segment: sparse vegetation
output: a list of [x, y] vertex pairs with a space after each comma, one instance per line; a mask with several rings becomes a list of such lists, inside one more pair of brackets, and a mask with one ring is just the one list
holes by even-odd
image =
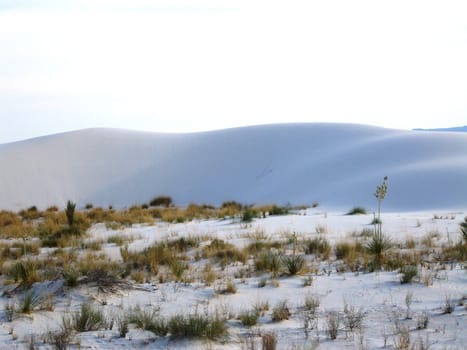
[[356, 206], [358, 207], [353, 207], [350, 211], [345, 214], [347, 215], [366, 215], [367, 213], [366, 209], [364, 207]]

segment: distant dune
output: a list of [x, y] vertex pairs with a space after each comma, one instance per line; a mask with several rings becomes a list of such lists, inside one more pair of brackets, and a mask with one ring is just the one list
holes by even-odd
[[415, 129], [413, 130], [420, 131], [442, 131], [459, 132], [467, 132], [467, 125], [465, 126], [456, 127], [446, 128], [426, 129]]
[[240, 128], [192, 134], [163, 134], [111, 129], [88, 129], [0, 145], [0, 209], [17, 209], [35, 205], [41, 208], [54, 204], [63, 206], [69, 198], [82, 206], [87, 203], [104, 206], [111, 205], [118, 207], [147, 202], [156, 195], [167, 194], [178, 204], [184, 205], [190, 202], [218, 204], [226, 200], [235, 200], [246, 203], [310, 204], [317, 200], [325, 209], [347, 209], [357, 204], [371, 209], [375, 207], [374, 190], [386, 174], [389, 178], [389, 189], [384, 205], [385, 210], [453, 209], [467, 207], [467, 134], [457, 133], [403, 131], [351, 124], [284, 124]]

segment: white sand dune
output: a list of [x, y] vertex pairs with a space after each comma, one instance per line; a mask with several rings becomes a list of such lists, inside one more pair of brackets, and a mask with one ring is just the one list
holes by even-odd
[[169, 194], [177, 204], [186, 204], [191, 202], [219, 204], [226, 200], [236, 200], [247, 203], [311, 204], [314, 200], [327, 208], [347, 209], [355, 205], [362, 205], [370, 209], [375, 207], [374, 190], [385, 175], [389, 176], [389, 191], [384, 205], [386, 210], [452, 209], [467, 207], [467, 134], [461, 133], [393, 130], [361, 125], [343, 124], [282, 124], [240, 128], [193, 134], [163, 134], [111, 129], [88, 129], [0, 145], [0, 209], [17, 209], [37, 204], [41, 208], [54, 204], [61, 206], [69, 199], [81, 204], [125, 206], [146, 202], [156, 195]]

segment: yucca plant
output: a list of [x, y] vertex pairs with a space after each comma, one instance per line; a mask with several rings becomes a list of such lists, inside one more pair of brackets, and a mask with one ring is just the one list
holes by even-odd
[[76, 203], [73, 202], [69, 200], [68, 199], [66, 207], [65, 212], [67, 218], [67, 222], [69, 226], [69, 227], [73, 227], [74, 221], [74, 217], [75, 213]]
[[384, 253], [392, 247], [392, 242], [390, 238], [381, 232], [375, 232], [367, 243], [366, 246], [367, 251], [374, 256], [375, 269], [380, 269], [383, 258]]

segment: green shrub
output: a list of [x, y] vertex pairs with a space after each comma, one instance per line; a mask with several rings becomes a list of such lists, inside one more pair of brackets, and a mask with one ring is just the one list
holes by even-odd
[[172, 198], [169, 196], [160, 196], [153, 198], [150, 202], [150, 206], [162, 206], [167, 208], [171, 206], [172, 204]]
[[223, 319], [221, 319], [218, 315], [212, 316], [208, 316], [195, 313], [194, 314], [184, 315], [181, 314], [173, 316], [169, 319], [168, 326], [168, 331], [173, 338], [200, 338], [215, 339], [227, 334], [227, 328]]
[[353, 207], [350, 211], [345, 214], [347, 215], [363, 215], [367, 214], [367, 212], [365, 208], [358, 206], [357, 207]]
[[30, 288], [33, 283], [40, 281], [40, 277], [37, 265], [34, 261], [30, 260], [21, 261], [14, 264], [10, 269], [8, 273], [10, 277], [14, 279], [14, 281], [19, 283], [21, 287]]
[[286, 299], [278, 303], [272, 310], [272, 315], [271, 317], [273, 322], [278, 322], [284, 320], [288, 320], [291, 315], [290, 311], [288, 307]]
[[125, 242], [125, 238], [119, 235], [112, 235], [107, 238], [107, 243], [110, 244], [114, 244], [118, 246], [122, 246]]
[[352, 249], [352, 247], [350, 243], [346, 242], [338, 242], [335, 247], [335, 251], [336, 259], [341, 260], [342, 260], [347, 257], [350, 253]]
[[166, 336], [168, 329], [166, 322], [160, 316], [158, 308], [147, 308], [143, 309], [138, 305], [128, 311], [128, 322], [135, 324], [139, 328], [152, 332], [159, 336]]
[[367, 251], [374, 256], [374, 269], [380, 269], [382, 261], [383, 254], [392, 247], [392, 242], [390, 238], [382, 233], [378, 231], [373, 234], [368, 242], [367, 241], [366, 247]]
[[67, 267], [63, 272], [62, 274], [65, 281], [65, 284], [70, 287], [74, 287], [77, 286], [78, 282], [78, 278], [80, 277], [80, 273], [79, 270], [78, 270], [73, 267]]
[[295, 255], [286, 256], [283, 258], [283, 262], [287, 271], [289, 275], [295, 275], [301, 271], [305, 266], [305, 262], [306, 262], [303, 256], [293, 254]]
[[27, 290], [19, 300], [18, 311], [18, 312], [27, 314], [31, 313], [36, 306], [40, 304], [41, 299], [40, 296], [35, 294], [33, 290]]
[[311, 254], [320, 255], [324, 258], [326, 258], [330, 255], [331, 247], [327, 239], [323, 237], [319, 236], [312, 239], [306, 240], [304, 243], [305, 249], [305, 253], [307, 254]]
[[247, 209], [243, 211], [242, 218], [242, 222], [244, 222], [248, 223], [253, 221], [253, 217], [254, 219], [256, 216], [256, 212], [251, 209], [252, 208], [247, 208]]
[[259, 313], [255, 310], [243, 310], [245, 311], [241, 311], [239, 315], [239, 319], [244, 326], [249, 327], [256, 325], [259, 317]]
[[102, 311], [94, 308], [88, 304], [82, 304], [80, 310], [76, 312], [72, 315], [72, 324], [74, 329], [78, 332], [94, 331], [99, 329], [105, 325], [105, 319]]
[[286, 215], [289, 213], [289, 209], [286, 207], [279, 207], [275, 205], [273, 205], [269, 212], [269, 215]]
[[413, 278], [417, 276], [418, 274], [418, 270], [416, 266], [410, 265], [406, 265], [402, 267], [401, 272], [400, 282], [403, 284], [410, 283], [412, 282]]
[[271, 251], [269, 252], [260, 254], [258, 258], [255, 261], [255, 267], [257, 271], [261, 271], [265, 270], [271, 272], [272, 278], [276, 277], [279, 273], [281, 269], [282, 265], [282, 253], [275, 251]]
[[74, 219], [76, 204], [69, 200], [68, 199], [65, 211], [66, 216], [69, 227], [72, 227], [74, 223]]

